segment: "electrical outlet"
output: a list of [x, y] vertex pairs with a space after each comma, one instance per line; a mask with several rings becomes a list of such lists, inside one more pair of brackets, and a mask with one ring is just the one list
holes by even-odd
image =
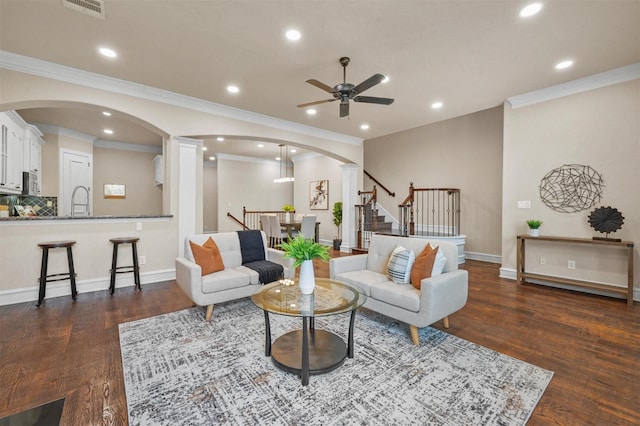
[[547, 263], [546, 258], [542, 257], [540, 259], [540, 265], [546, 265]]
[[568, 260], [568, 269], [576, 269], [575, 261], [573, 260]]
[[145, 265], [146, 261], [146, 256], [139, 256], [139, 264], [141, 265]]
[[141, 222], [137, 222], [136, 225], [136, 231], [142, 231], [142, 224]]

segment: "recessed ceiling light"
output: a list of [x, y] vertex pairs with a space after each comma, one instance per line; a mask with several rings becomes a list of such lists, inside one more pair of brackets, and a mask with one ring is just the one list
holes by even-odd
[[216, 159], [215, 156], [211, 156], [210, 155], [209, 160], [214, 161]]
[[314, 109], [307, 109], [306, 112], [309, 115], [314, 115], [318, 112]]
[[298, 30], [294, 29], [288, 29], [285, 34], [287, 39], [292, 41], [296, 41], [300, 40], [301, 36], [301, 34]]
[[380, 82], [384, 84], [388, 82], [389, 82], [390, 78], [387, 76], [386, 75], [382, 81]]
[[217, 138], [216, 140], [220, 142], [224, 141], [224, 138], [222, 137], [217, 137]]
[[104, 133], [107, 134], [111, 135], [112, 134], [114, 133], [113, 130], [109, 129], [104, 129]]
[[536, 14], [541, 10], [543, 6], [542, 3], [533, 3], [526, 6], [520, 11], [519, 16], [525, 18], [530, 17]]
[[113, 50], [109, 48], [105, 47], [101, 47], [100, 49], [99, 47], [99, 52], [104, 56], [109, 58], [113, 58], [117, 57], [117, 53]]
[[363, 130], [365, 130], [369, 129], [370, 126], [369, 125], [365, 123], [366, 124], [363, 124], [359, 127]]
[[207, 147], [203, 146], [202, 150], [205, 151], [207, 151]]
[[295, 149], [290, 149], [291, 154], [292, 153], [296, 153], [298, 151]]
[[276, 162], [277, 161], [280, 161], [281, 159], [281, 157], [277, 156], [279, 157], [275, 157]]
[[239, 91], [239, 87], [234, 85], [231, 85], [227, 86], [227, 91], [231, 93], [238, 93]]
[[572, 66], [573, 65], [573, 61], [571, 60], [564, 60], [555, 65], [555, 69], [559, 70], [566, 69]]
[[105, 116], [110, 117], [112, 114], [111, 113], [107, 111], [103, 111], [102, 114]]
[[261, 143], [256, 146], [259, 148], [263, 148], [264, 146], [265, 145]]
[[436, 101], [431, 104], [431, 107], [434, 109], [439, 109], [443, 107], [443, 103], [440, 101]]

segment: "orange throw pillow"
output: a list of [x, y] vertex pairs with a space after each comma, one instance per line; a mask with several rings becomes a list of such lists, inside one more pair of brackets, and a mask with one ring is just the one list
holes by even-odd
[[439, 247], [432, 248], [429, 242], [423, 250], [416, 258], [411, 271], [411, 283], [416, 289], [420, 289], [422, 279], [431, 277], [433, 266]]
[[196, 243], [189, 241], [195, 262], [201, 266], [203, 276], [215, 272], [223, 270], [224, 266], [221, 254], [217, 245], [210, 236], [209, 239], [201, 246]]

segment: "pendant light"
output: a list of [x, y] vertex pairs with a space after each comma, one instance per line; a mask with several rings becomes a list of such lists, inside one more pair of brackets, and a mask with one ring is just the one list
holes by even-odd
[[279, 144], [280, 149], [280, 153], [279, 178], [274, 179], [274, 183], [280, 183], [293, 182], [295, 177], [289, 175], [289, 151], [287, 146], [283, 144]]

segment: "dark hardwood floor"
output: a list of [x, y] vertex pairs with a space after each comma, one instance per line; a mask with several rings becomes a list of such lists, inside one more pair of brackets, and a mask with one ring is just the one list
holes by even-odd
[[[530, 419], [528, 425], [640, 425], [640, 303], [630, 306], [621, 300], [532, 285], [518, 285], [513, 281], [498, 278], [498, 265], [468, 260], [463, 267], [470, 272], [469, 300], [465, 308], [450, 317], [449, 333], [555, 372], [554, 377]], [[191, 307], [191, 303], [173, 281], [144, 286], [141, 294], [131, 287], [117, 290], [113, 297], [106, 291], [81, 294], [74, 304], [70, 297], [47, 299], [40, 309], [32, 302], [0, 307], [0, 418], [61, 398], [66, 398], [61, 425], [127, 425], [127, 414], [117, 324]], [[317, 276], [328, 276], [328, 264], [321, 263], [316, 265]], [[440, 321], [434, 327], [443, 329]]]

